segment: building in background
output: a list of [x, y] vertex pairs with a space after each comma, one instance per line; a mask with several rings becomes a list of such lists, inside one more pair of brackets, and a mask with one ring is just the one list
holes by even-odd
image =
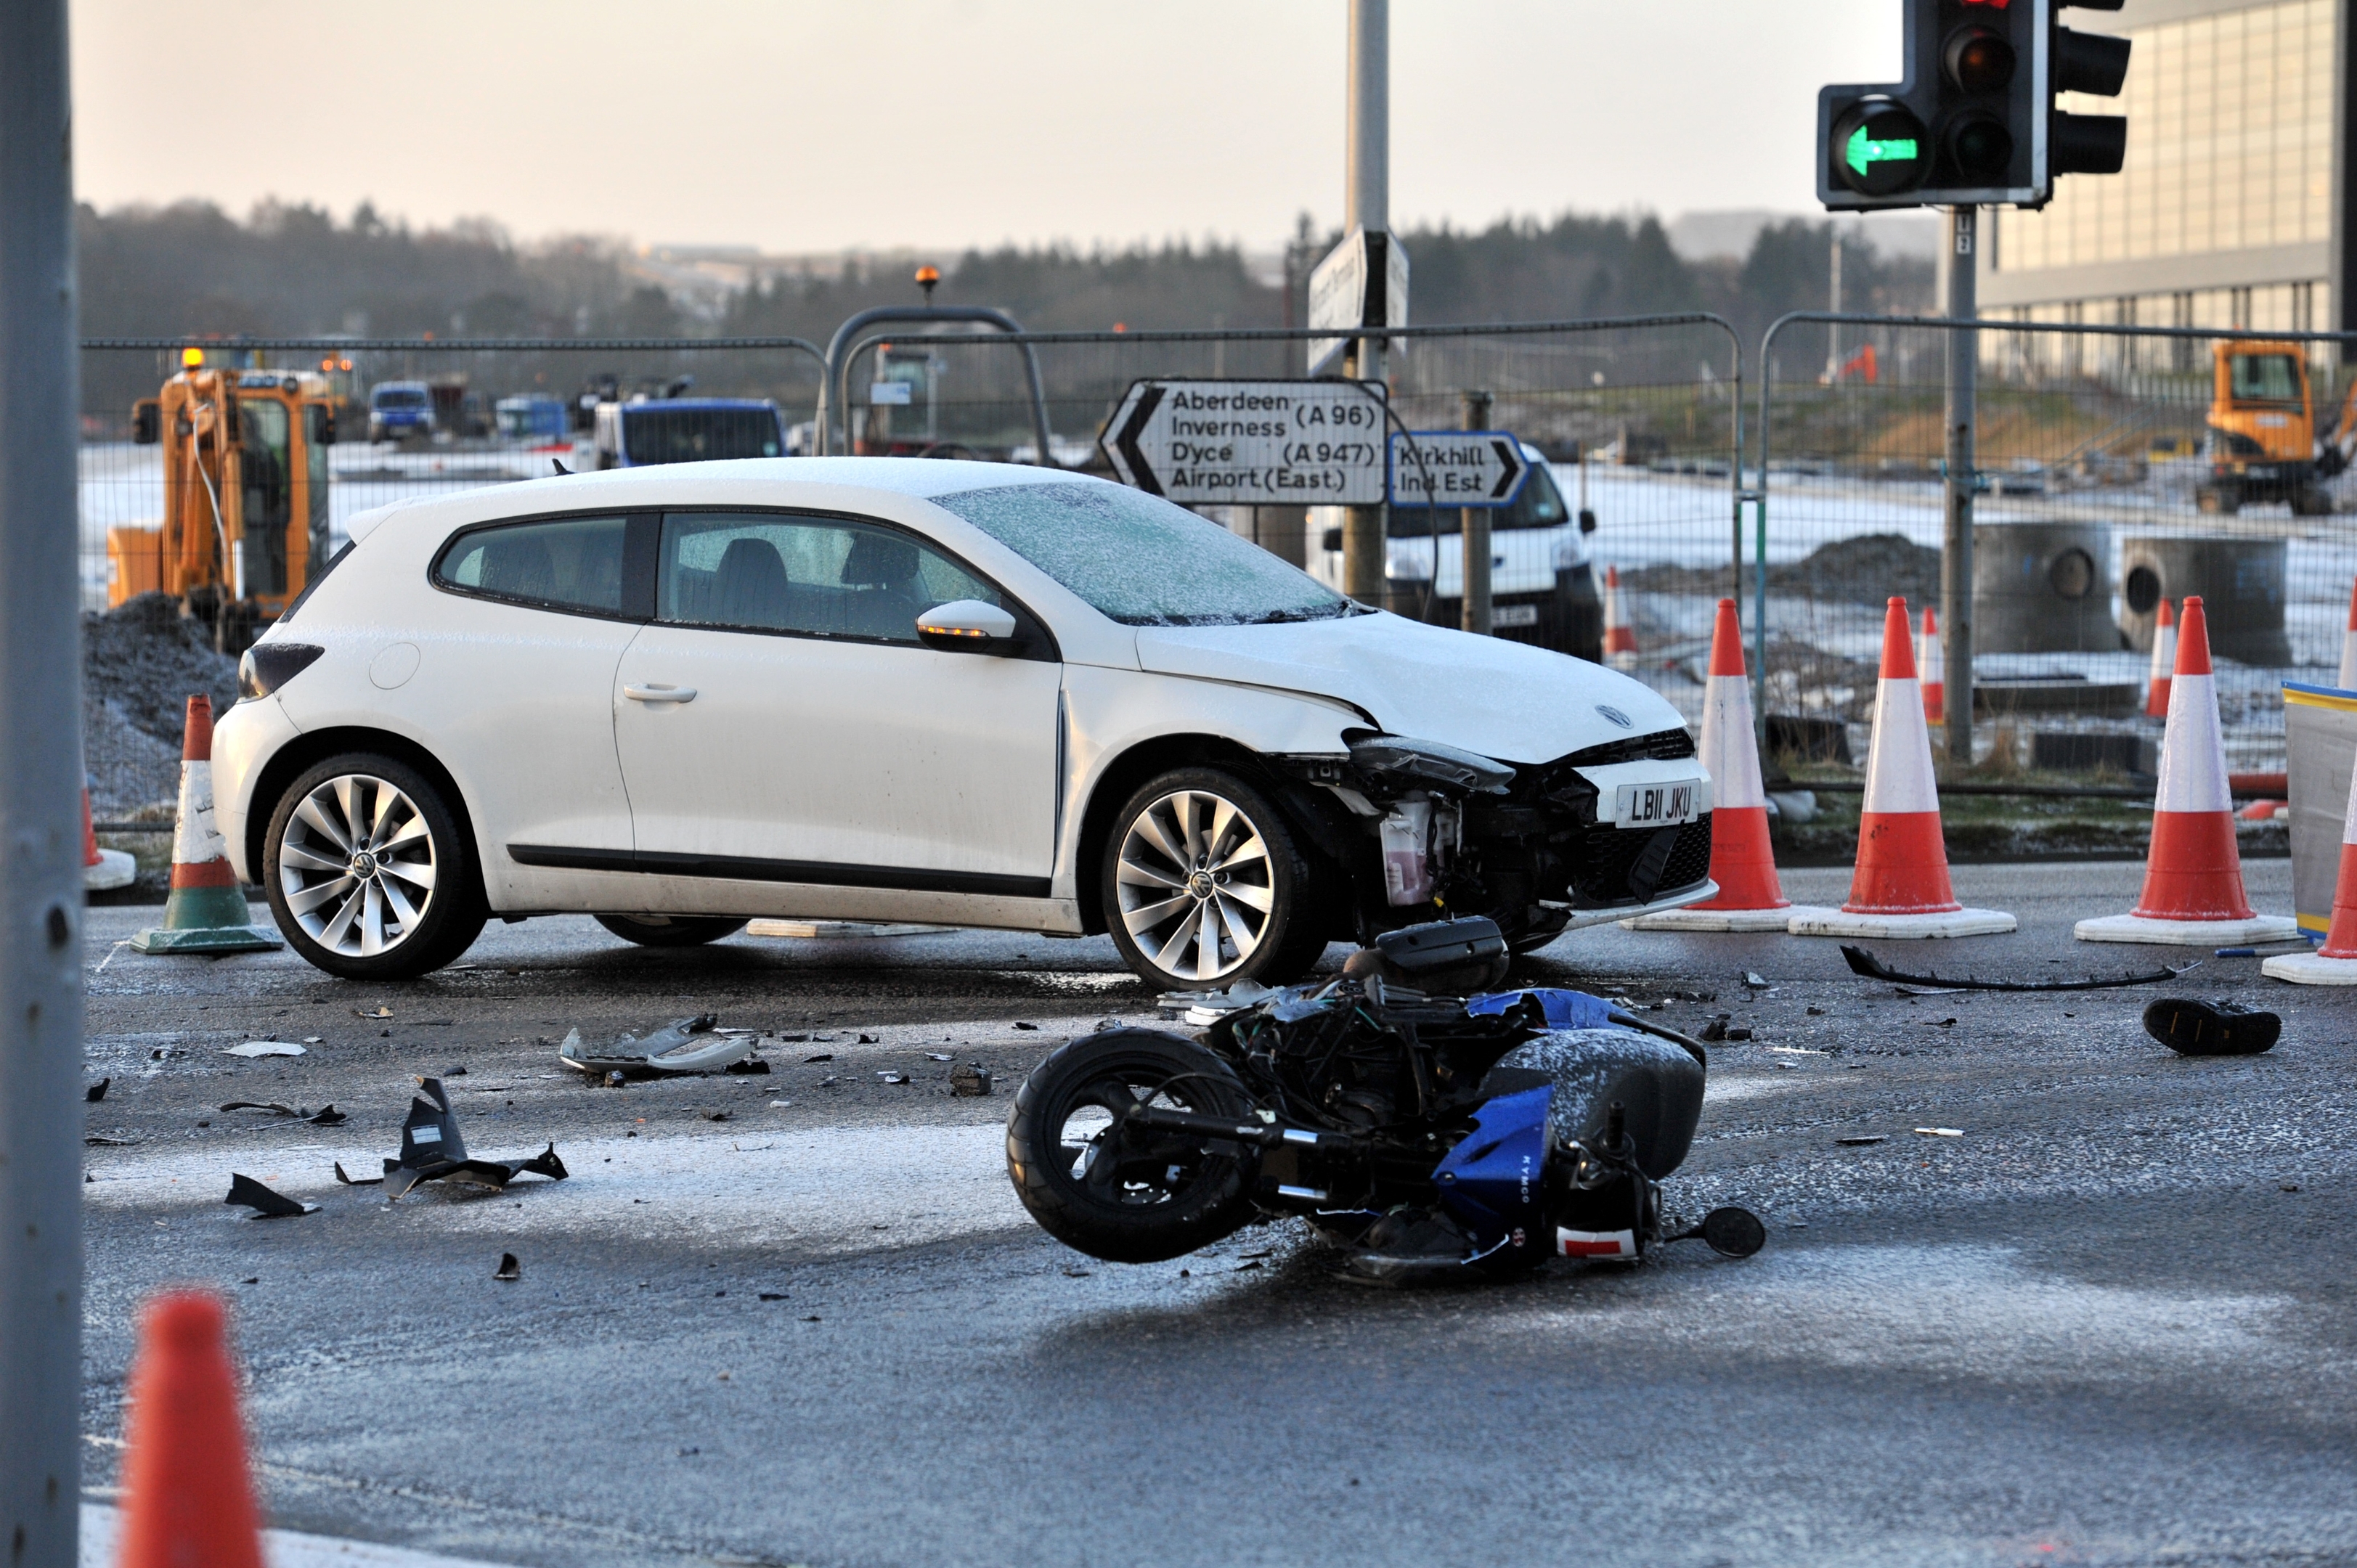
[[[2116, 16], [2073, 12], [2134, 41], [2126, 88], [2118, 100], [2063, 102], [2081, 113], [2124, 113], [2130, 120], [2126, 166], [2117, 177], [2064, 177], [2043, 212], [1996, 211], [1986, 227], [1978, 297], [1984, 317], [2040, 321], [2293, 330], [2357, 327], [2357, 290], [2349, 286], [2351, 0], [2129, 0]], [[2138, 354], [2151, 367], [2207, 362], [2197, 345], [2158, 345]], [[2058, 358], [2082, 351], [2049, 341]]]

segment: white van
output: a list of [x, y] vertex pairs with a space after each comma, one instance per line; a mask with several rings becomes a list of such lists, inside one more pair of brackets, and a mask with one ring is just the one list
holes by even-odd
[[[1596, 527], [1592, 512], [1573, 516], [1542, 454], [1525, 443], [1521, 448], [1532, 470], [1512, 505], [1491, 511], [1493, 634], [1598, 661], [1601, 654], [1601, 605], [1584, 536]], [[1393, 508], [1390, 514], [1384, 608], [1437, 624], [1459, 626], [1462, 613], [1463, 560], [1459, 509]], [[1339, 592], [1344, 588], [1342, 548], [1343, 507], [1314, 507], [1308, 510], [1308, 571], [1322, 583]]]

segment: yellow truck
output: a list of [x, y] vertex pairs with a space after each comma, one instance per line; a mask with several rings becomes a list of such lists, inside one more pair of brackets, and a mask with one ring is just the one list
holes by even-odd
[[2213, 396], [2207, 421], [2208, 473], [2196, 488], [2197, 507], [2202, 512], [2233, 514], [2247, 504], [2283, 501], [2298, 515], [2323, 515], [2333, 511], [2333, 500], [2321, 483], [2346, 469], [2357, 432], [2352, 430], [2352, 411], [2357, 411], [2357, 382], [2332, 431], [2319, 434], [2303, 345], [2289, 342], [2233, 341], [2213, 345]]
[[203, 351], [190, 348], [157, 398], [142, 400], [134, 408], [134, 442], [161, 446], [164, 515], [155, 521], [109, 529], [109, 603], [115, 606], [142, 592], [161, 591], [182, 598], [188, 613], [214, 626], [216, 646], [236, 653], [281, 614], [327, 563], [329, 539], [328, 447], [336, 439], [335, 401], [328, 378], [314, 371], [205, 367]]

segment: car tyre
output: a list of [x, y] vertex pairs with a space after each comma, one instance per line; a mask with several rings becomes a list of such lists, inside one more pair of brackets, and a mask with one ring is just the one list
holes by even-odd
[[407, 763], [382, 755], [357, 753], [330, 757], [305, 771], [281, 794], [266, 829], [263, 870], [265, 891], [277, 926], [297, 953], [317, 968], [346, 979], [373, 981], [412, 979], [452, 962], [470, 946], [487, 919], [487, 908], [468, 839], [441, 787]]
[[1239, 1122], [1251, 1116], [1251, 1098], [1224, 1061], [1191, 1040], [1159, 1031], [1124, 1027], [1083, 1037], [1059, 1048], [1029, 1074], [1018, 1090], [1006, 1128], [1008, 1170], [1019, 1199], [1042, 1228], [1070, 1247], [1106, 1262], [1151, 1262], [1181, 1256], [1232, 1233], [1252, 1216], [1258, 1152], [1242, 1144], [1116, 1123], [1114, 1109], [1151, 1103]]
[[1283, 984], [1304, 974], [1323, 950], [1327, 937], [1309, 865], [1284, 817], [1257, 788], [1223, 768], [1189, 767], [1159, 774], [1138, 789], [1119, 808], [1102, 854], [1100, 893], [1107, 927], [1125, 962], [1149, 983], [1167, 989], [1224, 987], [1247, 978], [1265, 984]]
[[594, 918], [609, 932], [639, 945], [653, 948], [685, 948], [708, 944], [732, 935], [748, 925], [747, 919], [720, 917], [674, 917], [671, 916], [600, 914]]

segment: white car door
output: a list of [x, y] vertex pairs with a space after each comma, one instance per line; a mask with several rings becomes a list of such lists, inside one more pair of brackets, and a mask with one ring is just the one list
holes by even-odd
[[[912, 534], [884, 525], [819, 515], [742, 510], [671, 513], [662, 520], [657, 567], [657, 614], [624, 653], [615, 685], [615, 734], [631, 802], [639, 868], [677, 876], [1045, 898], [1055, 854], [1061, 671], [1042, 632], [992, 585]], [[915, 618], [935, 605], [969, 597], [1007, 605], [1030, 629], [1031, 658], [939, 650], [919, 641]]]
[[640, 628], [625, 600], [625, 558], [630, 519], [617, 514], [544, 519], [494, 525], [463, 532], [440, 552], [433, 578], [446, 595], [425, 657], [410, 643], [394, 644], [370, 669], [387, 703], [412, 716], [462, 779], [478, 811], [485, 872], [495, 908], [569, 900], [580, 878], [551, 871], [569, 854], [575, 871], [628, 855], [633, 826], [613, 737], [612, 684], [619, 660]]

